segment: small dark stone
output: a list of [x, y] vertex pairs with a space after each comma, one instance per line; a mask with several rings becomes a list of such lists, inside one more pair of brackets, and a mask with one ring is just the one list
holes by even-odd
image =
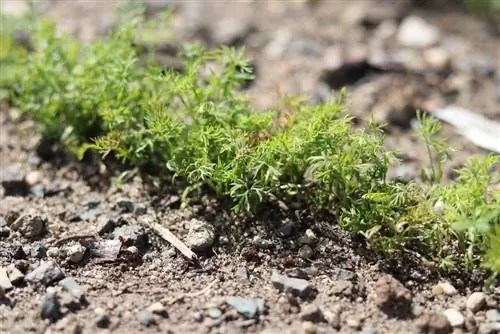
[[30, 249], [30, 253], [31, 257], [41, 259], [46, 257], [47, 253], [47, 249], [44, 245], [39, 243], [34, 243], [36, 244], [32, 245]]
[[121, 197], [116, 201], [116, 205], [120, 208], [129, 212], [133, 212], [134, 210], [134, 203], [127, 197]]
[[17, 247], [16, 245], [13, 251], [12, 257], [17, 260], [24, 259], [28, 258], [27, 257], [27, 255], [22, 246], [18, 245]]
[[41, 307], [41, 312], [40, 312], [42, 320], [43, 319], [48, 319], [52, 322], [56, 322], [58, 320], [62, 317], [62, 315], [59, 302], [56, 294], [54, 293], [47, 293], [47, 294], [43, 299]]
[[326, 321], [321, 310], [317, 305], [312, 304], [304, 307], [300, 314], [300, 319], [303, 321], [310, 321], [314, 323], [322, 322]]
[[85, 200], [83, 203], [83, 205], [89, 209], [93, 209], [100, 205], [101, 201], [97, 199], [93, 198], [92, 198]]
[[410, 291], [401, 283], [390, 275], [385, 275], [376, 282], [374, 300], [376, 305], [383, 311], [390, 316], [402, 318], [408, 317], [411, 313], [412, 309], [412, 296]]
[[193, 317], [196, 322], [202, 322], [204, 317], [202, 312], [198, 311], [193, 314]]
[[0, 181], [4, 189], [6, 196], [26, 196], [29, 190], [27, 185], [25, 181], [25, 177], [26, 173], [22, 170], [21, 170], [17, 164], [14, 164], [4, 168], [0, 174]]
[[99, 235], [103, 235], [111, 231], [112, 231], [115, 226], [115, 221], [107, 216], [106, 215], [102, 215], [98, 217], [96, 230]]
[[108, 328], [110, 324], [110, 320], [109, 316], [104, 314], [105, 315], [99, 315], [96, 320], [96, 326], [99, 328]]
[[0, 238], [8, 238], [10, 235], [10, 229], [6, 227], [0, 227]]
[[293, 231], [293, 224], [289, 223], [285, 224], [284, 224], [276, 230], [276, 235], [281, 238], [286, 238], [292, 235]]
[[38, 238], [44, 234], [45, 230], [46, 222], [45, 218], [37, 214], [23, 214], [16, 219], [10, 226], [12, 230], [20, 232], [22, 236], [28, 239], [34, 239]]
[[138, 216], [143, 215], [147, 213], [147, 207], [143, 204], [136, 204], [134, 208], [134, 214]]
[[313, 252], [312, 248], [308, 245], [304, 245], [299, 249], [298, 253], [299, 257], [306, 260], [311, 258], [312, 257], [314, 252]]
[[112, 234], [114, 240], [118, 238], [118, 237], [122, 237], [124, 241], [124, 246], [128, 247], [131, 246], [135, 246], [140, 249], [147, 244], [148, 240], [148, 236], [144, 228], [139, 225], [136, 224], [132, 225], [127, 225], [121, 226], [115, 229]]

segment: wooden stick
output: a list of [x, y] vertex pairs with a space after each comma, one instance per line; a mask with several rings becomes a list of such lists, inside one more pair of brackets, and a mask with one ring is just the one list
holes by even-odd
[[178, 250], [187, 258], [191, 260], [197, 261], [197, 255], [179, 239], [168, 229], [157, 223], [151, 223], [150, 226], [158, 235], [171, 244]]

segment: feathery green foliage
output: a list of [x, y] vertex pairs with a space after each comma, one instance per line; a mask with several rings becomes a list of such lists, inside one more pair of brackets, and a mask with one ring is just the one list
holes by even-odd
[[458, 180], [447, 185], [440, 184], [443, 177], [442, 162], [448, 157], [449, 149], [437, 136], [439, 123], [421, 114], [419, 134], [428, 149], [431, 171], [423, 174], [424, 183], [411, 182], [407, 184], [387, 180], [388, 166], [395, 161], [393, 153], [384, 149], [383, 133], [374, 125], [369, 124], [364, 130], [355, 129], [344, 109], [345, 95], [326, 104], [314, 106], [306, 105], [297, 98], [286, 97], [276, 110], [257, 111], [239, 88], [253, 76], [243, 51], [230, 48], [208, 51], [197, 45], [186, 45], [181, 55], [184, 65], [183, 71], [163, 69], [149, 62], [140, 62], [135, 26], [141, 21], [127, 20], [127, 24], [103, 39], [84, 46], [69, 36], [57, 36], [53, 24], [39, 23], [34, 32], [34, 51], [19, 60], [7, 52], [15, 73], [4, 85], [14, 105], [34, 118], [47, 138], [62, 143], [78, 155], [89, 149], [116, 156], [137, 166], [148, 164], [168, 179], [180, 178], [188, 185], [187, 190], [209, 187], [218, 197], [232, 200], [234, 211], [253, 212], [266, 203], [301, 204], [313, 211], [329, 212], [344, 229], [363, 235], [372, 249], [387, 252], [402, 250], [415, 251], [438, 262], [443, 270], [476, 267], [481, 261], [493, 271], [499, 272], [499, 196], [489, 194], [488, 186], [496, 181], [490, 171], [499, 161], [498, 155], [472, 161], [460, 171]]

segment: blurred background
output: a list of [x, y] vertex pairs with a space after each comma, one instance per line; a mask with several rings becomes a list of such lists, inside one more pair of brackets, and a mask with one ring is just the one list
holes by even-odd
[[386, 125], [387, 147], [400, 149], [403, 164], [394, 167], [390, 174], [392, 178], [413, 179], [425, 163], [425, 148], [411, 136], [417, 110], [433, 113], [445, 121], [442, 134], [457, 151], [447, 166], [447, 178], [454, 178], [453, 168], [462, 165], [471, 154], [482, 154], [500, 147], [500, 4], [498, 0], [430, 1], [400, 0], [342, 1], [338, 0], [256, 1], [208, 0], [204, 1], [132, 0], [36, 1], [2, 0], [3, 14], [21, 15], [31, 9], [56, 22], [60, 30], [74, 34], [84, 41], [90, 41], [112, 30], [124, 12], [144, 10], [150, 18], [158, 17], [158, 24], [144, 27], [141, 38], [155, 47], [157, 60], [166, 68], [180, 65], [176, 55], [182, 43], [196, 41], [211, 49], [224, 45], [245, 47], [255, 72], [255, 80], [248, 83], [245, 92], [253, 97], [253, 102], [259, 109], [275, 106], [281, 94], [302, 95], [312, 103], [322, 103], [342, 87], [347, 87], [349, 99], [348, 112], [359, 120], [372, 119]]

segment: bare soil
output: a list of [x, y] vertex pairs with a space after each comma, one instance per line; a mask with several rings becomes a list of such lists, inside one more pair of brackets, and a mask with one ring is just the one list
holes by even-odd
[[[3, 180], [9, 178], [20, 183], [21, 192], [0, 189], [0, 245], [0, 265], [13, 280], [8, 267], [13, 265], [26, 276], [12, 283], [12, 288], [0, 289], [0, 332], [5, 333], [88, 333], [97, 332], [132, 333], [144, 332], [183, 333], [493, 333], [500, 328], [500, 290], [483, 291], [481, 274], [438, 277], [434, 264], [413, 255], [380, 257], [369, 251], [364, 243], [339, 230], [333, 223], [297, 210], [293, 218], [281, 216], [275, 207], [249, 220], [230, 216], [221, 204], [206, 196], [186, 208], [181, 208], [179, 194], [153, 177], [142, 178], [133, 174], [120, 181], [117, 174], [125, 167], [90, 156], [80, 163], [51, 146], [43, 145], [32, 120], [18, 117], [16, 111], [3, 104], [0, 111], [0, 166]], [[203, 3], [189, 2], [179, 5], [173, 16], [174, 44], [189, 40], [201, 41], [210, 48], [225, 43], [245, 45], [256, 69], [256, 77], [247, 90], [258, 108], [275, 106], [278, 92], [308, 96], [314, 103], [326, 98], [332, 85], [348, 85], [350, 112], [360, 120], [372, 116], [387, 123], [387, 147], [400, 149], [403, 164], [391, 171], [391, 177], [414, 178], [426, 163], [424, 147], [410, 136], [416, 107], [427, 111], [454, 103], [500, 121], [500, 48], [498, 27], [455, 9], [444, 13], [428, 8], [414, 8], [409, 1], [279, 1], [257, 2], [208, 1]], [[56, 19], [60, 27], [76, 34], [83, 40], [91, 40], [114, 26], [116, 1], [49, 1], [44, 15]], [[412, 14], [423, 18], [440, 30], [439, 47], [447, 51], [450, 63], [438, 69], [424, 62], [424, 51], [410, 54], [394, 40], [400, 22]], [[186, 243], [193, 233], [188, 230], [201, 221], [213, 227], [214, 241], [198, 254], [198, 261], [189, 261], [154, 232], [148, 223], [159, 222]], [[26, 278], [46, 261], [53, 261], [67, 277], [73, 277], [85, 293], [85, 299], [76, 299], [56, 282], [37, 284]], [[339, 78], [329, 62], [341, 51], [340, 64], [362, 63], [375, 54], [403, 59], [404, 71], [372, 71], [361, 66]], [[447, 179], [454, 178], [452, 168], [462, 165], [470, 155], [485, 153], [462, 137], [450, 126], [444, 125], [443, 133], [458, 150], [447, 168]], [[309, 282], [313, 291], [296, 297], [291, 288], [283, 292], [271, 277], [274, 271]], [[32, 237], [15, 225], [19, 216], [28, 215], [44, 217], [44, 230]], [[89, 250], [108, 239], [123, 242], [119, 254], [102, 259]], [[85, 247], [84, 259], [72, 262], [67, 253], [78, 244]], [[484, 291], [484, 300], [475, 310], [469, 306], [471, 293]], [[453, 308], [464, 317], [458, 325], [443, 314]], [[148, 1], [151, 16], [170, 1]], [[444, 291], [437, 283], [449, 280], [457, 292]], [[236, 309], [230, 296], [245, 298]], [[50, 306], [55, 319], [41, 319]], [[245, 307], [254, 310], [262, 302], [255, 314], [245, 313]], [[171, 62], [171, 54], [163, 58]]]

